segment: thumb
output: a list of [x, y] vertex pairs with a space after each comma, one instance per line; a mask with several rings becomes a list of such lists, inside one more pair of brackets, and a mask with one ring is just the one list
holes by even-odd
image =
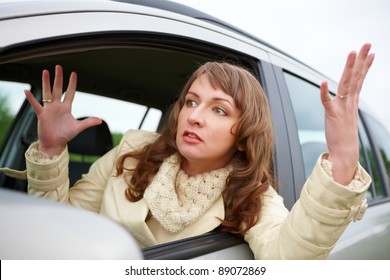
[[90, 127], [94, 126], [99, 125], [102, 123], [102, 120], [98, 118], [94, 117], [88, 117], [88, 118], [81, 120], [78, 123], [78, 133], [79, 133]]

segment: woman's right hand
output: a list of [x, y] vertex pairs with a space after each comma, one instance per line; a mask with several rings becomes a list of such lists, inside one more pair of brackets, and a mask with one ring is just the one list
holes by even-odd
[[45, 69], [42, 73], [42, 105], [38, 102], [29, 90], [25, 90], [26, 97], [36, 113], [38, 120], [38, 128], [39, 150], [47, 154], [52, 157], [61, 153], [69, 141], [86, 128], [100, 124], [101, 120], [97, 118], [88, 118], [81, 121], [75, 119], [71, 113], [71, 109], [76, 89], [77, 81], [77, 74], [74, 72], [71, 73], [69, 83], [63, 101], [61, 101], [63, 92], [63, 71], [61, 66], [57, 65], [55, 68], [55, 77], [53, 85], [53, 89], [51, 89], [49, 72]]

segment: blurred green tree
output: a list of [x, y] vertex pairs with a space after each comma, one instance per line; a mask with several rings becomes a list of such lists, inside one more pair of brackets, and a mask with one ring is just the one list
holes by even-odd
[[11, 112], [8, 104], [8, 100], [6, 96], [0, 96], [0, 145], [3, 141], [3, 140], [5, 137], [13, 119], [13, 116]]

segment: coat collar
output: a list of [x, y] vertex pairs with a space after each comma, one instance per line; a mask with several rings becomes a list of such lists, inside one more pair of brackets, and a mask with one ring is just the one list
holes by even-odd
[[[122, 176], [112, 178], [113, 182], [110, 185], [112, 196], [107, 197], [107, 208], [103, 211], [110, 216], [117, 217], [118, 221], [125, 225], [138, 241], [142, 247], [148, 247], [162, 243], [181, 239], [205, 233], [214, 229], [220, 225], [220, 219], [223, 219], [225, 214], [223, 200], [220, 196], [216, 201], [204, 215], [195, 222], [177, 233], [168, 232], [152, 219], [148, 220], [150, 211], [146, 201], [142, 199], [134, 203], [128, 201], [125, 196], [125, 192], [127, 185]], [[155, 141], [159, 134], [135, 130], [137, 131], [129, 131], [123, 138], [123, 142], [118, 147], [118, 155], [126, 151], [139, 149], [146, 144]], [[131, 167], [137, 164], [135, 160], [128, 158], [125, 163]]]
[[129, 202], [125, 197], [124, 192], [127, 186], [125, 184], [121, 184], [113, 188], [116, 204], [116, 211], [120, 222], [125, 225], [138, 241], [141, 247], [148, 247], [167, 242], [173, 241], [198, 235], [211, 231], [220, 225], [220, 219], [224, 219], [224, 205], [222, 197], [219, 197], [209, 210], [200, 218], [195, 222], [185, 228], [181, 231], [176, 233], [168, 232], [158, 224], [158, 222], [152, 219], [148, 221], [150, 210], [144, 198], [136, 202]]

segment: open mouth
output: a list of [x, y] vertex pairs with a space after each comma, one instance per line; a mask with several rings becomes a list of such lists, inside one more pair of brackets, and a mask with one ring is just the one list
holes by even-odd
[[185, 131], [183, 135], [185, 137], [196, 140], [202, 141], [202, 140], [196, 133], [188, 131]]

